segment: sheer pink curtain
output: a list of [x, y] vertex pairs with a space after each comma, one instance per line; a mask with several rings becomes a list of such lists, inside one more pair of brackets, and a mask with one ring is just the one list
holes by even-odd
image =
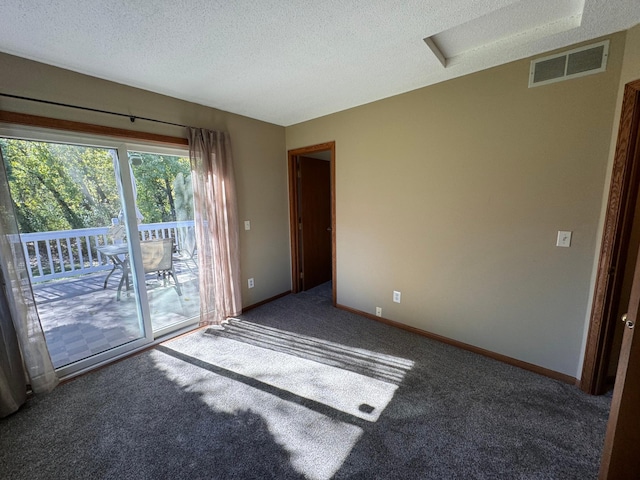
[[227, 319], [241, 313], [241, 294], [239, 248], [239, 224], [230, 140], [229, 133], [189, 128], [190, 159], [192, 171], [195, 209], [195, 228], [197, 241], [200, 282], [200, 325], [219, 325]]
[[54, 369], [47, 346], [35, 302], [28, 272], [29, 266], [25, 257], [11, 198], [4, 162], [0, 151], [0, 286], [5, 291], [0, 294], [5, 296], [1, 301], [0, 312], [2, 316], [0, 320], [0, 417], [16, 411], [26, 398], [26, 383], [29, 382], [34, 393], [45, 393], [51, 391], [58, 383], [58, 378]]

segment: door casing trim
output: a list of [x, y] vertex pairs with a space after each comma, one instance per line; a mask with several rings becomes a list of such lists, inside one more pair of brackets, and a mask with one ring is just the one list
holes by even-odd
[[336, 212], [335, 189], [335, 142], [331, 141], [320, 144], [294, 149], [288, 151], [289, 208], [290, 219], [292, 284], [291, 293], [298, 293], [300, 290], [300, 264], [299, 266], [300, 238], [298, 232], [298, 186], [296, 170], [296, 160], [298, 156], [305, 155], [316, 152], [325, 151], [330, 151], [330, 174], [331, 208], [332, 270], [332, 302], [335, 307], [336, 303], [336, 294], [337, 290], [336, 279]]
[[634, 157], [638, 143], [637, 133], [640, 126], [640, 80], [625, 84], [618, 136], [614, 158], [608, 199], [593, 297], [589, 327], [579, 388], [590, 394], [603, 394], [606, 386], [606, 375], [616, 319], [614, 318], [619, 300], [622, 280], [640, 180], [640, 165], [635, 164]]

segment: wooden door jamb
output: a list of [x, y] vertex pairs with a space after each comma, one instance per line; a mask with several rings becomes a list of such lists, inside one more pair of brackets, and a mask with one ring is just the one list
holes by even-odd
[[332, 300], [334, 307], [336, 304], [336, 294], [337, 290], [336, 281], [336, 226], [335, 177], [335, 141], [324, 143], [306, 147], [290, 150], [288, 152], [289, 205], [290, 217], [291, 255], [292, 279], [292, 293], [298, 293], [300, 290], [300, 266], [299, 261], [300, 241], [298, 225], [299, 212], [298, 211], [298, 187], [296, 161], [298, 156], [306, 155], [311, 153], [323, 151], [330, 151], [330, 171], [332, 250]]
[[612, 330], [617, 319], [612, 318], [619, 300], [623, 269], [626, 259], [637, 193], [640, 182], [640, 165], [635, 165], [634, 158], [637, 147], [637, 133], [640, 126], [640, 79], [625, 85], [621, 115], [612, 173], [594, 292], [588, 333], [580, 384], [582, 390], [591, 394], [602, 394], [605, 386], [609, 355], [612, 341]]

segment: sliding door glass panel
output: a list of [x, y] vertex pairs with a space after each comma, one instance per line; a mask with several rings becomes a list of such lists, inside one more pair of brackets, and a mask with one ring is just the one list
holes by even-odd
[[31, 281], [46, 340], [54, 365], [58, 369], [92, 357], [99, 360], [122, 352], [148, 341], [141, 315], [141, 309], [129, 278], [131, 250], [123, 225], [123, 205], [116, 177], [118, 157], [116, 151], [104, 148], [0, 138], [0, 145], [6, 165], [12, 197], [15, 205], [25, 255], [30, 266]]
[[195, 238], [193, 194], [189, 159], [181, 156], [129, 151], [129, 157], [140, 240], [141, 263], [144, 274], [144, 282], [154, 336], [162, 335], [197, 322], [199, 316], [198, 251]]

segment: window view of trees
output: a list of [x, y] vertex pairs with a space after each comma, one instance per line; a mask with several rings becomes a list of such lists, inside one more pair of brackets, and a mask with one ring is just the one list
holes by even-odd
[[[75, 229], [89, 227], [110, 226], [112, 218], [119, 217], [121, 206], [115, 181], [113, 160], [108, 150], [99, 148], [8, 139], [0, 139], [0, 146], [3, 155], [21, 233]], [[131, 166], [137, 186], [137, 205], [144, 218], [143, 223], [151, 223], [193, 219], [193, 213], [189, 159], [175, 156], [137, 153], [141, 161]]]
[[149, 223], [166, 222], [178, 220], [188, 220], [193, 219], [193, 200], [191, 186], [191, 177], [189, 159], [182, 157], [140, 153], [135, 152], [131, 155], [139, 155], [142, 161], [139, 165], [132, 163], [132, 169], [137, 187], [137, 205], [144, 218], [143, 223]]

